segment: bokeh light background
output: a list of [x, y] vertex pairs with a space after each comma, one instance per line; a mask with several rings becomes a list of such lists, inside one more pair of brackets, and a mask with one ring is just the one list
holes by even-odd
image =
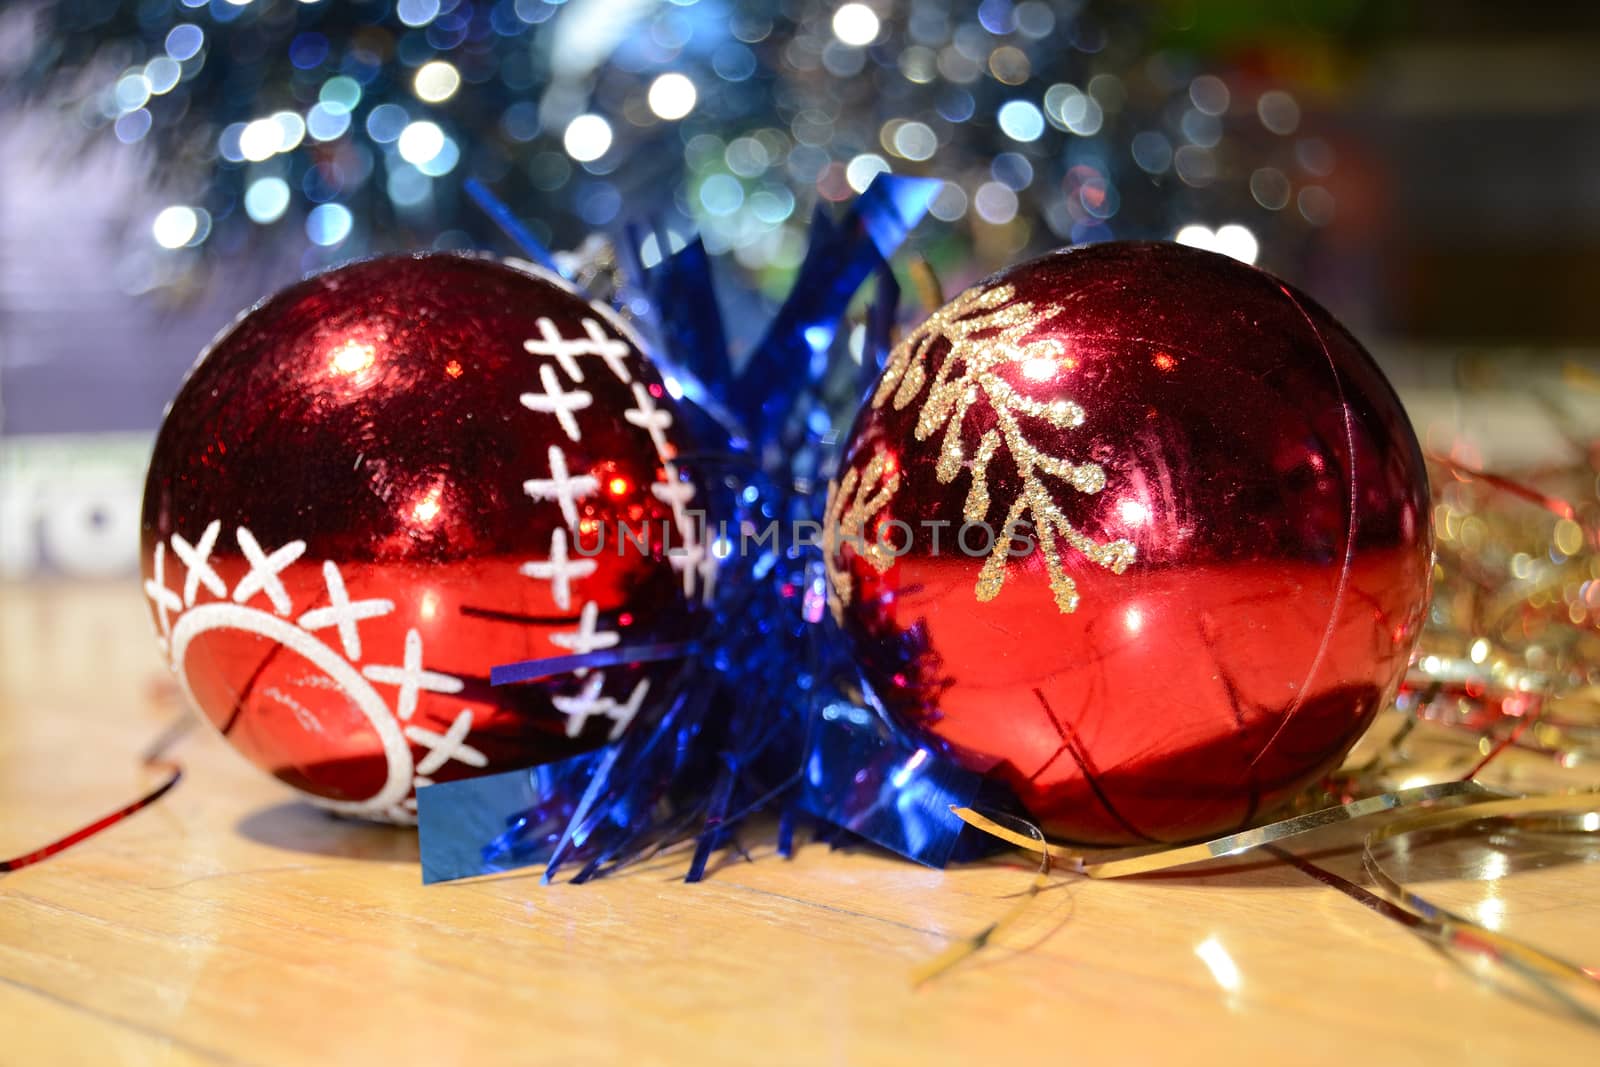
[[[640, 223], [646, 263], [699, 232], [732, 287], [780, 295], [801, 257], [812, 211], [846, 202], [882, 171], [938, 177], [945, 184], [910, 248], [934, 267], [949, 292], [1007, 263], [1066, 244], [1121, 238], [1178, 238], [1261, 264], [1306, 288], [1356, 329], [1398, 381], [1428, 442], [1523, 460], [1564, 446], [1549, 405], [1584, 404], [1549, 369], [1590, 354], [1600, 321], [1600, 13], [1580, 7], [1334, 0], [1121, 3], [1063, 0], [782, 0], [13, 0], [0, 8], [0, 576], [121, 574], [131, 569], [141, 468], [162, 408], [199, 348], [241, 308], [309, 270], [387, 250], [509, 247], [462, 189], [469, 178], [490, 186], [543, 242], [563, 250]], [[751, 336], [762, 308], [745, 300], [727, 310], [736, 335]]]

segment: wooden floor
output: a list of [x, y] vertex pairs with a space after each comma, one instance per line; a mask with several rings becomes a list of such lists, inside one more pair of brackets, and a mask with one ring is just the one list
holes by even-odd
[[[918, 989], [911, 970], [1007, 911], [1032, 878], [1020, 859], [937, 874], [873, 852], [807, 847], [786, 863], [760, 842], [754, 862], [724, 863], [704, 885], [681, 884], [681, 856], [587, 886], [541, 886], [532, 875], [422, 888], [411, 833], [333, 820], [297, 803], [208, 734], [194, 733], [179, 749], [190, 776], [160, 804], [57, 858], [0, 878], [0, 1063], [476, 1064], [565, 1062], [804, 1063], [1578, 1063], [1600, 1053], [1600, 1031], [1488, 967], [1449, 959], [1350, 897], [1271, 857], [1219, 871], [1103, 883], [1063, 876], [984, 952]], [[135, 755], [174, 714], [135, 582], [116, 586], [0, 586], [0, 855], [25, 851], [127, 800], [149, 781]], [[1579, 851], [1478, 837], [1419, 844], [1408, 872], [1439, 899], [1580, 962], [1600, 965], [1600, 868]], [[1329, 846], [1315, 856], [1326, 869], [1359, 879], [1357, 856]]]

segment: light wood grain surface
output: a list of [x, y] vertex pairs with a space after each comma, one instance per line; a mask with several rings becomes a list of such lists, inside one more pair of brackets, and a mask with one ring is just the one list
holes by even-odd
[[[533, 874], [422, 888], [412, 833], [332, 819], [300, 804], [209, 735], [196, 732], [178, 749], [189, 777], [156, 807], [43, 864], [0, 877], [0, 1063], [170, 1064], [883, 1063], [1536, 1063], [1593, 1061], [1600, 1031], [1487, 966], [1448, 959], [1354, 899], [1271, 857], [1173, 876], [1100, 883], [1063, 875], [981, 954], [917, 989], [911, 970], [1010, 909], [1033, 875], [1020, 858], [938, 873], [868, 850], [807, 846], [786, 863], [758, 835], [751, 862], [724, 861], [702, 885], [682, 885], [679, 855], [586, 886], [541, 886]], [[175, 713], [135, 584], [0, 586], [0, 855], [25, 851], [129, 799], [150, 780], [136, 754]], [[1600, 870], [1578, 846], [1478, 836], [1419, 841], [1405, 866], [1428, 892], [1504, 930], [1588, 964], [1600, 964]], [[1332, 840], [1310, 855], [1323, 867], [1359, 881], [1359, 858]]]

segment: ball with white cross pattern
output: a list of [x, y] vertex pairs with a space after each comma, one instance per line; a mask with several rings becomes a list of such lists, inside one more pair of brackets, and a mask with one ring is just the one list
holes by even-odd
[[246, 313], [215, 341], [188, 376], [161, 427], [147, 479], [143, 519], [144, 584], [162, 651], [191, 702], [246, 757], [328, 809], [409, 822], [418, 785], [548, 762], [616, 739], [661, 691], [660, 666], [622, 664], [579, 672], [535, 686], [490, 687], [493, 665], [679, 639], [690, 633], [717, 574], [703, 534], [704, 483], [681, 458], [689, 451], [680, 408], [625, 321], [535, 267], [470, 256], [422, 255], [363, 261], [305, 280]]

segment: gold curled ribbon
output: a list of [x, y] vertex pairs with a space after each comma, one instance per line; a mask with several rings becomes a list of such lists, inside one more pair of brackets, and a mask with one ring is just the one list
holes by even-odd
[[[1016, 820], [1029, 834], [1005, 825], [1008, 816], [992, 817], [964, 807], [952, 807], [952, 812], [971, 826], [1008, 843], [1041, 854], [1041, 869], [1028, 898], [1038, 894], [1053, 859], [1093, 878], [1109, 879], [1168, 870], [1263, 848], [1321, 875], [1320, 869], [1275, 846], [1279, 843], [1331, 826], [1386, 812], [1466, 798], [1465, 804], [1407, 812], [1365, 835], [1362, 862], [1379, 895], [1395, 908], [1383, 913], [1432, 943], [1485, 957], [1512, 969], [1559, 997], [1547, 980], [1553, 978], [1579, 982], [1589, 989], [1600, 988], [1600, 968], [1586, 967], [1499, 932], [1426, 899], [1389, 873], [1378, 860], [1382, 846], [1406, 835], [1491, 820], [1514, 822], [1526, 830], [1600, 834], [1600, 791], [1513, 797], [1466, 779], [1389, 792], [1313, 811], [1205, 842], [1151, 851], [1140, 848], [1088, 854], [1046, 840], [1033, 824]], [[978, 935], [955, 945], [921, 971], [923, 979], [938, 973], [981, 948], [999, 928], [1013, 921], [1026, 900]], [[1372, 897], [1359, 887], [1331, 876], [1322, 880], [1369, 903]], [[1600, 1014], [1565, 999], [1565, 1005], [1589, 1023], [1600, 1025]]]
[[1234, 855], [1299, 836], [1330, 826], [1415, 804], [1430, 803], [1461, 797], [1498, 798], [1506, 795], [1470, 781], [1452, 781], [1404, 789], [1312, 811], [1258, 827], [1203, 842], [1153, 851], [1143, 847], [1095, 853], [1086, 853], [1024, 835], [970, 808], [952, 807], [952, 812], [970, 825], [1014, 845], [1034, 851], [1047, 851], [1051, 858], [1093, 878], [1108, 879], [1155, 872]]
[[[1051, 868], [1051, 854], [1047, 845], [1040, 853], [1040, 864], [1022, 898], [1005, 913], [976, 933], [954, 942], [942, 952], [914, 969], [911, 977], [914, 988], [942, 974], [983, 949], [995, 935], [1014, 923], [1022, 916], [1034, 897], [1048, 887]], [[1030, 824], [1026, 824], [1033, 837], [1025, 839], [1037, 844], [1045, 845], [1042, 831]]]
[[1383, 896], [1422, 920], [1438, 938], [1460, 948], [1485, 952], [1524, 971], [1581, 981], [1600, 988], [1600, 969], [1584, 967], [1492, 929], [1422, 897], [1384, 869], [1378, 858], [1379, 847], [1405, 835], [1490, 820], [1515, 821], [1530, 830], [1593, 833], [1600, 831], [1600, 792], [1516, 797], [1488, 800], [1442, 811], [1427, 811], [1404, 815], [1366, 835], [1363, 848], [1363, 866]]

